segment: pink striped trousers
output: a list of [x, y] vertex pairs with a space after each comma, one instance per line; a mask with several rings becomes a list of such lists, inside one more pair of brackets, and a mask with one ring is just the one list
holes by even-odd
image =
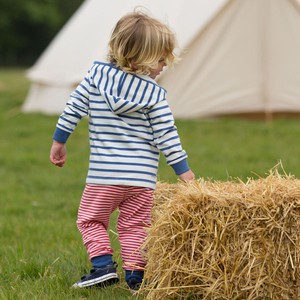
[[141, 255], [140, 248], [145, 239], [146, 235], [145, 227], [149, 227], [151, 220], [151, 211], [153, 203], [153, 190], [149, 188], [141, 187], [113, 185], [115, 186], [87, 184], [84, 190], [79, 207], [77, 222], [77, 226], [82, 235], [83, 241], [88, 253], [90, 259], [97, 256], [113, 253], [107, 231], [111, 213], [118, 208], [119, 212], [117, 227], [121, 249], [123, 268], [127, 270], [136, 270], [145, 267], [145, 261]]

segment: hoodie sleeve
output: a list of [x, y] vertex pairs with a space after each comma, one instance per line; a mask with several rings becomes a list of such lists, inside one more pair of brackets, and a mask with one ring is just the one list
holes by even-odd
[[53, 139], [59, 142], [64, 143], [66, 142], [70, 135], [75, 129], [77, 125], [83, 117], [88, 116], [89, 102], [89, 94], [90, 87], [89, 72], [88, 74], [71, 95], [62, 114], [60, 115], [53, 137]]
[[187, 163], [187, 157], [186, 153], [182, 148], [181, 142], [175, 125], [173, 116], [168, 104], [166, 100], [163, 100], [152, 106], [148, 113], [149, 120], [153, 130], [154, 142], [160, 151], [162, 152], [166, 159], [168, 164], [172, 167], [177, 175], [179, 175], [189, 170], [190, 169]]

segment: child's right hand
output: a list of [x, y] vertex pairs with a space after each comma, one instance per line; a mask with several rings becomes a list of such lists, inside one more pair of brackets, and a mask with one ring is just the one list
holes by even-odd
[[194, 173], [190, 170], [186, 172], [179, 175], [179, 179], [183, 181], [187, 181], [194, 180], [195, 178], [195, 177]]
[[65, 144], [55, 141], [54, 140], [50, 151], [50, 160], [54, 165], [62, 168], [66, 160], [66, 149]]

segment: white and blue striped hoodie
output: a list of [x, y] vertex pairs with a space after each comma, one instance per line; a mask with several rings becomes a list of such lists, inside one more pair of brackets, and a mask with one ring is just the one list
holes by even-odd
[[139, 186], [155, 189], [160, 150], [166, 158], [168, 164], [172, 166], [177, 176], [189, 170], [186, 153], [182, 148], [173, 117], [166, 99], [166, 91], [147, 75], [135, 75], [124, 72], [113, 64], [99, 62], [95, 62], [84, 79], [72, 94], [63, 113], [59, 117], [53, 139], [64, 144], [79, 122], [81, 118], [88, 115], [89, 121], [90, 156], [89, 166], [86, 183], [93, 184]]

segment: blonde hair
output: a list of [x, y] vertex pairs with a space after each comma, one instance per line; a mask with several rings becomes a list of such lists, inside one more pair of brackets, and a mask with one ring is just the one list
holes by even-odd
[[112, 63], [114, 63], [123, 70], [129, 73], [142, 74], [150, 75], [151, 69], [156, 69], [160, 60], [163, 59], [168, 64], [172, 65], [176, 58], [174, 51], [176, 44], [176, 39], [175, 35], [168, 26], [140, 11], [135, 11], [122, 17], [117, 23], [113, 30], [109, 44], [108, 60]]

